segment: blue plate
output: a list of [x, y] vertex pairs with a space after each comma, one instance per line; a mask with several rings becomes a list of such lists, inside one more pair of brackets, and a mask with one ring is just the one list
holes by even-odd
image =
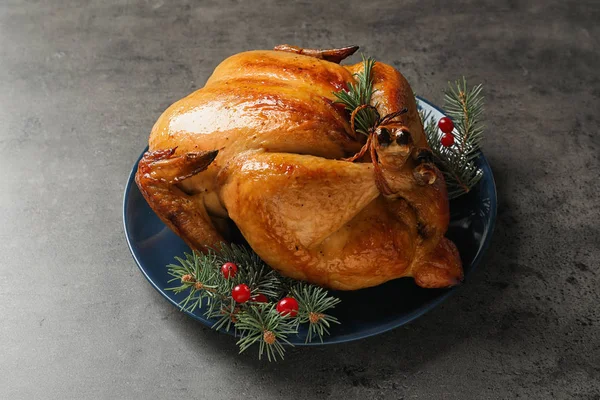
[[[457, 289], [422, 289], [415, 285], [412, 279], [407, 278], [391, 281], [376, 287], [349, 292], [333, 292], [343, 301], [332, 312], [342, 323], [331, 328], [331, 335], [324, 338], [324, 344], [351, 341], [382, 333], [410, 322], [435, 307], [451, 295]], [[176, 306], [185, 297], [163, 289], [170, 286], [167, 282], [171, 277], [167, 273], [166, 265], [174, 261], [174, 257], [190, 251], [189, 247], [169, 229], [165, 226], [149, 207], [134, 182], [139, 158], [134, 165], [128, 180], [124, 195], [123, 214], [125, 235], [133, 258], [148, 281], [168, 300]], [[491, 168], [483, 154], [475, 161], [483, 171], [483, 177], [471, 192], [451, 202], [451, 222], [447, 235], [458, 247], [462, 260], [467, 284], [469, 275], [479, 263], [490, 242], [494, 227], [497, 205], [496, 190]], [[431, 112], [431, 116], [439, 120], [443, 115], [442, 111], [424, 100], [419, 99], [419, 107]], [[202, 309], [188, 315], [211, 327], [214, 322], [205, 318]], [[290, 337], [290, 341], [296, 345], [304, 345], [305, 333], [301, 331], [298, 336]], [[322, 343], [313, 341], [313, 345]]]

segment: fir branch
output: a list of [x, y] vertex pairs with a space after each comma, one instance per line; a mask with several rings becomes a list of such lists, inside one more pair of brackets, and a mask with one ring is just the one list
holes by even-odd
[[469, 192], [481, 178], [484, 173], [475, 165], [475, 159], [480, 155], [480, 146], [483, 136], [484, 126], [482, 122], [483, 114], [483, 100], [481, 84], [469, 89], [465, 77], [453, 84], [449, 83], [449, 87], [445, 92], [444, 97], [445, 101], [444, 108], [448, 116], [453, 120], [455, 128], [453, 132], [455, 139], [455, 144], [447, 148], [441, 144], [442, 133], [438, 128], [437, 122], [431, 117], [431, 113], [420, 112], [429, 146], [434, 154], [436, 163], [444, 175], [447, 185], [449, 198], [453, 199]]
[[266, 304], [262, 303], [248, 308], [248, 310], [240, 315], [236, 327], [241, 333], [241, 337], [237, 343], [240, 348], [240, 354], [256, 343], [259, 343], [259, 360], [265, 351], [269, 361], [276, 361], [278, 356], [283, 360], [285, 349], [282, 343], [293, 346], [287, 339], [287, 335], [297, 333], [297, 329], [294, 324], [291, 318], [281, 316], [276, 310], [274, 304]]
[[228, 288], [229, 290], [238, 284], [244, 283], [253, 289], [253, 294], [261, 293], [268, 297], [273, 298], [277, 297], [278, 293], [277, 287], [281, 284], [279, 274], [264, 263], [257, 254], [247, 247], [239, 246], [235, 244], [227, 245], [222, 243], [220, 248], [213, 251], [215, 255], [215, 262], [218, 268], [223, 264], [227, 262], [232, 262], [239, 266], [243, 266], [243, 273], [238, 275], [233, 279], [224, 281], [229, 283]]
[[[358, 108], [364, 105], [370, 105], [372, 96], [375, 91], [373, 87], [372, 69], [375, 63], [374, 58], [362, 56], [363, 64], [363, 69], [361, 72], [354, 74], [355, 82], [348, 85], [350, 89], [332, 93], [337, 97], [336, 103], [340, 103], [344, 105], [346, 110], [351, 113]], [[358, 111], [355, 117], [356, 132], [369, 136], [371, 128], [375, 126], [379, 118], [379, 116], [374, 108], [368, 107]]]
[[313, 336], [317, 336], [322, 343], [323, 337], [328, 334], [331, 324], [339, 324], [339, 320], [325, 312], [333, 308], [340, 303], [340, 299], [330, 296], [326, 289], [300, 282], [292, 288], [291, 294], [299, 303], [298, 323], [308, 323], [308, 330], [306, 338], [306, 343], [312, 342]]
[[[201, 309], [206, 317], [214, 321], [213, 329], [233, 330], [236, 335], [241, 335], [239, 340], [240, 352], [244, 351], [254, 344], [258, 344], [259, 358], [266, 352], [268, 359], [273, 361], [283, 357], [285, 349], [284, 344], [290, 344], [286, 337], [291, 334], [298, 334], [300, 325], [308, 323], [307, 343], [317, 336], [322, 341], [332, 323], [339, 323], [337, 319], [326, 312], [339, 303], [338, 299], [331, 297], [325, 289], [284, 277], [266, 265], [249, 247], [222, 244], [205, 254], [196, 253], [186, 254], [184, 258], [175, 257], [179, 264], [171, 264], [167, 266], [169, 275], [173, 277], [169, 282], [176, 281], [180, 284], [166, 289], [178, 293], [187, 292], [187, 296], [180, 302], [180, 308], [189, 312]], [[264, 303], [249, 301], [238, 304], [231, 296], [232, 287], [243, 283], [250, 287], [252, 295], [264, 294], [270, 302]], [[299, 303], [298, 317], [281, 316], [276, 309], [277, 300], [288, 295], [293, 296]], [[236, 275], [227, 279], [222, 275], [221, 266], [228, 262], [232, 262], [238, 266]]]
[[216, 296], [215, 271], [207, 267], [215, 260], [210, 255], [203, 258], [198, 257], [196, 253], [189, 254], [185, 253], [186, 260], [179, 257], [174, 258], [181, 263], [177, 265], [172, 264], [167, 266], [169, 275], [175, 277], [167, 282], [179, 281], [182, 285], [165, 289], [180, 293], [189, 289], [188, 294], [179, 304], [182, 309], [192, 312], [197, 308], [203, 307], [203, 300], [207, 298]]
[[466, 80], [463, 76], [462, 83], [459, 79], [454, 85], [449, 84], [449, 88], [444, 95], [446, 112], [454, 121], [456, 130], [455, 137], [457, 137], [460, 151], [466, 155], [474, 153], [479, 151], [484, 127], [481, 121], [483, 112], [483, 106], [482, 85], [480, 84], [469, 90], [467, 84]]

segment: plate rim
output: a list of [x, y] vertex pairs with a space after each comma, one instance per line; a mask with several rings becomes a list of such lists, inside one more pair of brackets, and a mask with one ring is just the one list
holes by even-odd
[[[323, 342], [318, 341], [306, 343], [302, 341], [295, 341], [290, 337], [293, 346], [317, 346], [344, 343], [363, 339], [381, 334], [407, 324], [424, 315], [445, 301], [465, 284], [449, 288], [437, 297], [425, 303], [417, 309], [398, 318], [381, 325], [376, 329], [371, 329], [361, 334], [357, 334], [351, 337], [334, 338], [330, 336]], [[212, 329], [214, 322], [201, 316], [180, 308], [179, 304], [166, 293], [164, 289], [151, 279], [136, 254], [131, 242], [127, 220], [127, 204], [132, 186], [135, 182], [135, 176], [138, 164], [144, 154], [148, 149], [147, 145], [134, 164], [128, 177], [127, 183], [124, 190], [122, 208], [123, 230], [129, 250], [136, 264], [148, 282], [165, 298], [178, 309], [194, 319], [201, 322]], [[485, 175], [489, 177], [493, 194], [490, 198], [490, 209], [489, 226], [483, 238], [483, 242], [471, 263], [471, 267], [465, 277], [471, 275], [481, 262], [490, 245], [495, 229], [497, 214], [497, 188], [491, 166], [481, 150], [478, 160]], [[443, 115], [447, 115], [442, 109], [420, 96], [416, 96], [419, 102], [423, 102]], [[219, 329], [218, 331], [235, 337], [239, 337], [230, 331]]]

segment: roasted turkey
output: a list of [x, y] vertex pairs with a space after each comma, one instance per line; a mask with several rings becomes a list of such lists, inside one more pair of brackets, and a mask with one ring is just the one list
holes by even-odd
[[203, 88], [174, 103], [160, 117], [151, 130], [148, 151], [139, 163], [135, 181], [146, 200], [158, 216], [193, 249], [203, 251], [241, 236], [264, 261], [284, 275], [334, 289], [351, 290], [373, 286], [399, 277], [413, 277], [419, 286], [427, 288], [447, 287], [459, 283], [464, 275], [456, 246], [444, 236], [449, 222], [449, 203], [443, 176], [433, 163], [413, 93], [406, 79], [393, 67], [377, 61], [372, 70], [375, 91], [372, 100], [380, 116], [392, 116], [368, 137], [355, 131], [348, 111], [335, 102], [334, 92], [346, 90], [364, 64], [341, 66], [339, 62], [356, 51], [357, 47], [329, 50], [312, 50], [283, 45], [269, 51], [249, 51], [231, 56], [218, 66]]

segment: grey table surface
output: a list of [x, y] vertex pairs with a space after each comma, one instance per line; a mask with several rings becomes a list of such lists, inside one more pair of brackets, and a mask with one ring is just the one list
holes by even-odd
[[[0, 4], [0, 240], [0, 399], [113, 399], [117, 398], [296, 399], [350, 398], [401, 399], [600, 398], [600, 133], [600, 3], [596, 1], [360, 1], [181, 1], [39, 1], [3, 0]], [[415, 322], [380, 336], [348, 344], [290, 350], [284, 363], [259, 362], [253, 352], [239, 356], [233, 338], [216, 333], [183, 315], [160, 296], [140, 274], [126, 247], [121, 220], [122, 195], [128, 172], [144, 147], [153, 122], [169, 104], [203, 85], [213, 68], [228, 55], [249, 49], [265, 49], [281, 43], [318, 47], [358, 44], [367, 53], [402, 70], [418, 93], [438, 103], [446, 81], [465, 74], [472, 82], [483, 82], [486, 90], [488, 131], [484, 146], [494, 170], [499, 196], [499, 215], [493, 243], [481, 267], [451, 299]]]

